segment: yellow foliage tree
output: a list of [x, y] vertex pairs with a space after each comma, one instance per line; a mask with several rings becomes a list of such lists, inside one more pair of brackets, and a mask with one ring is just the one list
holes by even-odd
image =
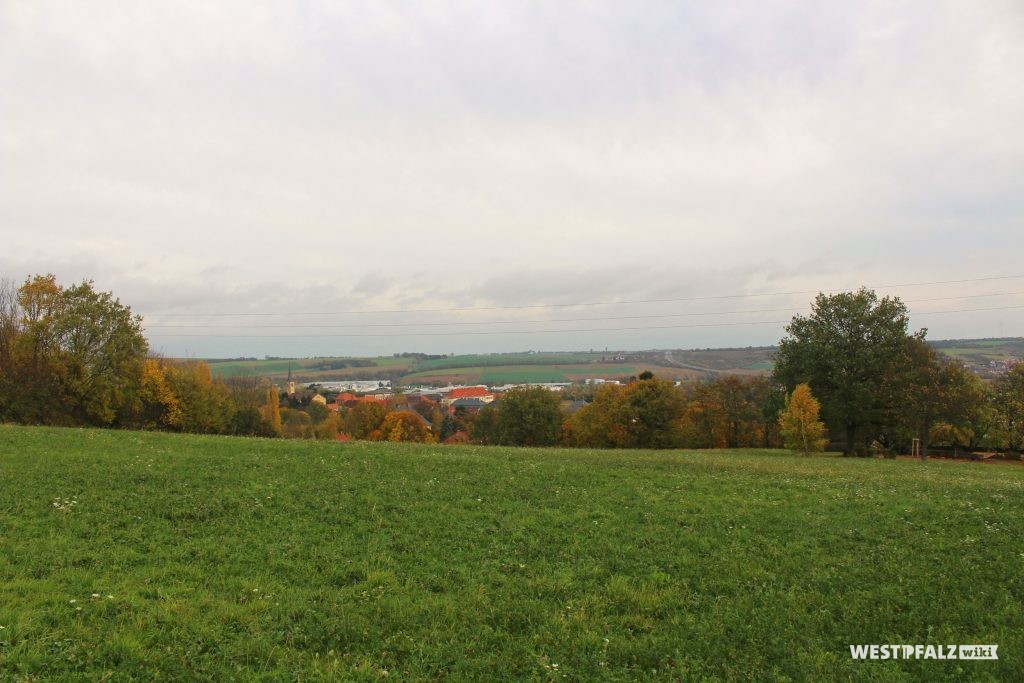
[[434, 438], [424, 419], [410, 411], [396, 411], [387, 414], [379, 427], [369, 435], [369, 440], [377, 441], [433, 443]]
[[786, 405], [779, 418], [782, 436], [786, 447], [804, 454], [823, 451], [827, 442], [825, 425], [819, 419], [820, 404], [812, 394], [808, 384], [798, 384], [786, 401]]
[[272, 387], [268, 387], [266, 391], [266, 399], [264, 404], [260, 409], [261, 416], [271, 428], [274, 434], [278, 436], [282, 435], [282, 422], [277, 391]]
[[168, 382], [167, 374], [170, 368], [158, 359], [149, 358], [144, 362], [140, 382], [139, 395], [141, 402], [143, 427], [147, 429], [180, 429], [182, 425], [182, 413], [179, 400]]

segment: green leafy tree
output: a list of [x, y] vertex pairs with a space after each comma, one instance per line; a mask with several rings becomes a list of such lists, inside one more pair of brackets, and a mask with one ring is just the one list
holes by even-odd
[[624, 392], [628, 414], [628, 442], [631, 447], [648, 448], [667, 448], [676, 445], [678, 422], [682, 415], [684, 406], [683, 396], [671, 381], [658, 379], [653, 376], [647, 379], [641, 379], [627, 385]]
[[[985, 391], [983, 383], [954, 359], [943, 356], [920, 338], [910, 337], [906, 341], [903, 353], [894, 369], [880, 386], [880, 391], [887, 401], [888, 413], [887, 425], [897, 445], [903, 433], [904, 448], [913, 437], [919, 440], [921, 458], [926, 460], [934, 432], [944, 442], [958, 447], [969, 443], [974, 434], [973, 425], [978, 423], [979, 410], [984, 403]], [[946, 425], [943, 429], [935, 430], [940, 423]]]
[[141, 330], [141, 318], [133, 315], [128, 307], [123, 305], [108, 292], [96, 292], [91, 282], [86, 281], [63, 290], [61, 297], [60, 313], [53, 322], [52, 328], [59, 349], [63, 378], [63, 389], [79, 421], [97, 424], [111, 424], [122, 410], [127, 407], [130, 393], [139, 378], [148, 347]]
[[229, 425], [229, 430], [232, 435], [243, 436], [274, 437], [280, 436], [280, 431], [275, 429], [268, 421], [264, 419], [259, 408], [254, 406], [241, 406], [233, 413]]
[[819, 294], [813, 303], [810, 316], [795, 316], [787, 327], [787, 336], [781, 340], [775, 362], [775, 378], [790, 392], [800, 383], [807, 383], [820, 402], [825, 422], [837, 430], [845, 441], [847, 454], [858, 450], [858, 438], [873, 437], [883, 424], [887, 408], [884, 393], [878, 390], [895, 371], [904, 355], [907, 337], [923, 339], [925, 331], [909, 336], [906, 306], [897, 298], [880, 298], [872, 291], [863, 288], [855, 292], [848, 292], [832, 295]]
[[308, 439], [313, 438], [314, 434], [312, 421], [308, 413], [301, 409], [293, 408], [283, 408], [281, 411], [282, 427], [282, 433], [285, 438], [296, 439]]
[[498, 425], [499, 421], [499, 408], [493, 404], [482, 407], [469, 426], [469, 434], [473, 443], [488, 445], [498, 444], [500, 441], [500, 433]]
[[558, 395], [543, 387], [517, 387], [506, 392], [501, 401], [498, 412], [497, 429], [499, 443], [506, 445], [533, 446], [554, 446], [561, 440], [563, 416]]
[[827, 442], [826, 428], [819, 418], [819, 403], [812, 394], [810, 387], [806, 384], [799, 384], [786, 399], [785, 406], [779, 417], [781, 432], [786, 448], [806, 454], [823, 451]]
[[318, 425], [326, 419], [331, 413], [330, 409], [324, 404], [320, 403], [317, 401], [311, 401], [304, 409], [310, 416], [314, 426]]
[[30, 277], [13, 295], [9, 284], [4, 286], [0, 295], [0, 374], [4, 379], [0, 384], [0, 407], [10, 420], [53, 424], [83, 424], [110, 425], [131, 414], [148, 344], [141, 332], [141, 320], [109, 293], [96, 291], [89, 280], [65, 289], [59, 285], [53, 275]]
[[1024, 448], [1024, 363], [1017, 363], [1004, 375], [995, 380], [992, 389], [992, 402], [994, 410], [994, 437], [999, 446], [1015, 453], [1020, 453]]

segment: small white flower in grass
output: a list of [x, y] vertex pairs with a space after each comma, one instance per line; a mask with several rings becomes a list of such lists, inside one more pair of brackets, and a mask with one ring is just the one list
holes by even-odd
[[114, 597], [115, 596], [109, 594], [105, 597], [107, 597], [107, 599], [113, 599]]
[[76, 599], [73, 599], [69, 600], [69, 602], [70, 604], [74, 604], [78, 602], [77, 601]]
[[97, 593], [92, 593], [91, 596], [92, 598], [97, 599], [101, 597], [101, 595]]

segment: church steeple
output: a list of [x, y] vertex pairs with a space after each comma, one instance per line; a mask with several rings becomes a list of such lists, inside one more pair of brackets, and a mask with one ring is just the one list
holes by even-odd
[[290, 396], [296, 394], [296, 387], [295, 383], [292, 379], [292, 365], [289, 361], [287, 381], [287, 394]]

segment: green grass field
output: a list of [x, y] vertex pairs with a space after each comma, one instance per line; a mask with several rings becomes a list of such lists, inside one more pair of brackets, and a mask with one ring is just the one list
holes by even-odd
[[[1024, 467], [1010, 465], [797, 457], [769, 451], [631, 452], [315, 443], [88, 430], [0, 427], [0, 680], [570, 680], [901, 681], [1024, 680]], [[999, 644], [999, 661], [853, 661], [851, 643]]]

